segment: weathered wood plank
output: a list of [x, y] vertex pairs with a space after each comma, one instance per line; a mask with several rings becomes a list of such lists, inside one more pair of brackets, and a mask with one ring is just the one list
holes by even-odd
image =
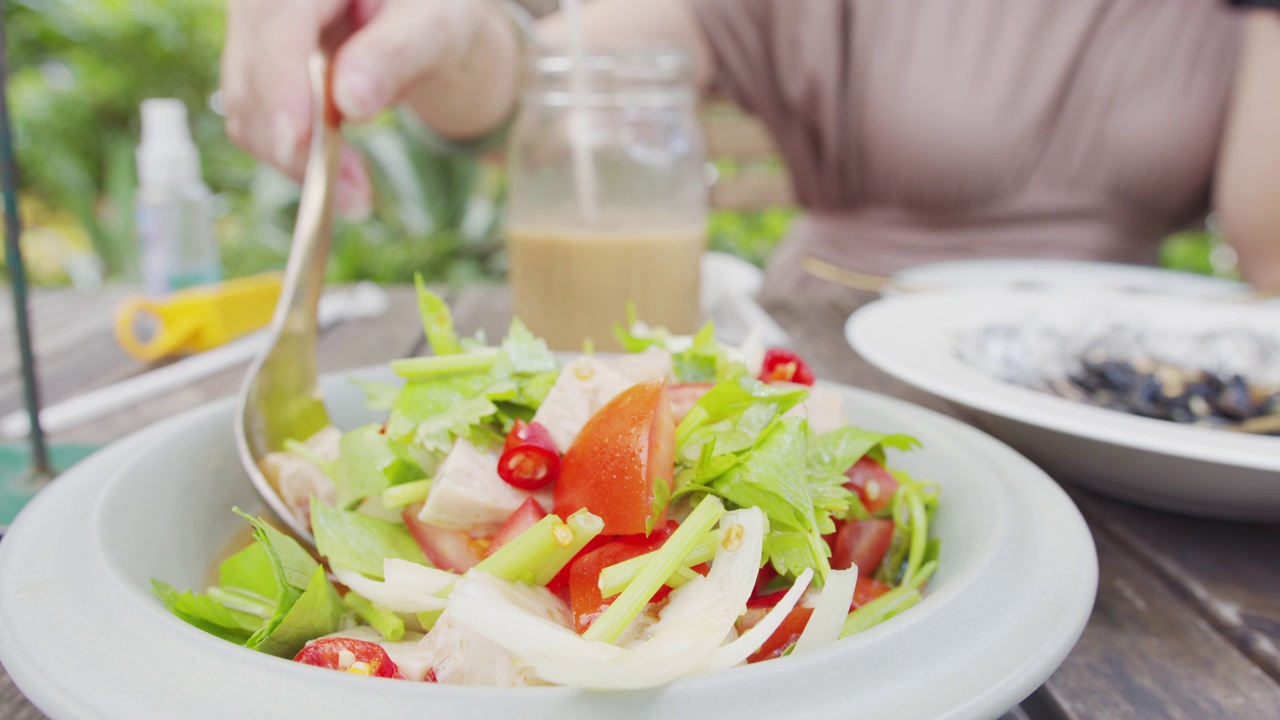
[[1181, 516], [1143, 508], [1077, 490], [1072, 495], [1093, 525], [1107, 531], [1122, 547], [1163, 580], [1188, 605], [1277, 682], [1280, 678], [1280, 525], [1224, 522]]
[[[317, 368], [322, 374], [382, 363], [412, 354], [423, 334], [412, 289], [405, 287], [386, 288], [391, 300], [387, 312], [376, 318], [341, 323], [330, 328], [320, 336], [317, 347]], [[248, 363], [243, 363], [185, 387], [179, 388], [98, 421], [75, 428], [55, 437], [60, 442], [104, 443], [171, 416], [219, 398], [230, 396], [237, 392], [248, 369]]]
[[[41, 400], [45, 405], [65, 399], [86, 389], [111, 383], [145, 370], [149, 365], [129, 356], [120, 349], [107, 326], [105, 317], [100, 315], [95, 323], [84, 323], [80, 328], [80, 336], [64, 346], [51, 350], [37, 342], [36, 349], [37, 378], [41, 392]], [[0, 413], [5, 413], [21, 407], [23, 401], [20, 375], [16, 369], [0, 376]], [[93, 313], [91, 308], [85, 307], [85, 316]]]
[[0, 716], [6, 720], [48, 720], [46, 716], [26, 699], [12, 681], [8, 674], [0, 667]]
[[[125, 289], [111, 288], [95, 293], [82, 293], [72, 290], [41, 290], [32, 295], [29, 309], [34, 350], [38, 358], [52, 357], [75, 352], [86, 335], [102, 333], [110, 335], [112, 318], [119, 301], [129, 294]], [[0, 353], [0, 383], [17, 373], [18, 359], [11, 300], [8, 296], [7, 288], [0, 287], [4, 298], [0, 312], [0, 346], [6, 349]]]
[[504, 336], [512, 317], [510, 288], [503, 286], [493, 286], [477, 285], [460, 288], [451, 298], [450, 303], [456, 328], [461, 335], [470, 335], [482, 330], [490, 343], [496, 343]]
[[1126, 720], [1157, 718], [1168, 720], [1274, 720], [1280, 710], [1280, 687], [1184, 603], [1161, 581], [1125, 551], [1109, 533], [1093, 526], [1100, 562], [1100, 585], [1094, 611], [1078, 645], [1045, 685], [1046, 694], [1064, 718]]

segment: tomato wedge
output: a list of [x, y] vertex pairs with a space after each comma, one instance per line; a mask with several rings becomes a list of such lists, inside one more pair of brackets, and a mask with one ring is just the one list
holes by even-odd
[[757, 651], [747, 658], [749, 663], [780, 657], [785, 651], [797, 641], [804, 630], [813, 612], [812, 608], [801, 606], [796, 606], [787, 615], [779, 626]]
[[875, 514], [888, 506], [897, 490], [899, 483], [883, 465], [870, 457], [862, 456], [846, 473], [847, 481], [844, 486], [858, 495], [862, 503], [869, 513]]
[[678, 424], [695, 404], [715, 385], [708, 382], [706, 383], [686, 383], [674, 385], [667, 389], [672, 409], [674, 423]]
[[486, 554], [492, 554], [508, 542], [521, 534], [547, 515], [546, 511], [535, 498], [530, 497], [509, 516], [492, 540]]
[[[608, 605], [611, 598], [603, 598], [598, 585], [602, 569], [615, 564], [658, 549], [674, 531], [677, 523], [670, 521], [647, 536], [635, 535], [615, 539], [573, 560], [569, 568], [569, 596], [578, 633], [584, 632]], [[670, 592], [670, 587], [662, 586], [650, 601], [660, 600]]]
[[590, 418], [564, 456], [554, 494], [554, 512], [564, 518], [585, 507], [604, 521], [603, 534], [616, 535], [644, 534], [663, 525], [674, 471], [674, 422], [664, 378], [632, 386], [615, 397]]
[[474, 566], [484, 557], [486, 549], [484, 542], [475, 540], [463, 531], [442, 528], [420, 521], [417, 517], [423, 503], [416, 503], [402, 511], [402, 518], [407, 528], [432, 565], [440, 569], [458, 573], [462, 573]]
[[400, 678], [399, 670], [383, 648], [375, 643], [344, 637], [328, 637], [313, 642], [304, 647], [293, 659], [300, 663], [357, 674], [377, 677]]
[[860, 576], [869, 576], [873, 574], [888, 550], [894, 530], [894, 521], [883, 519], [871, 519], [846, 522], [839, 526], [832, 547], [832, 554], [830, 562], [832, 569], [847, 569], [854, 565], [858, 567]]
[[856, 583], [855, 589], [850, 608], [851, 612], [886, 593], [893, 588], [886, 584], [860, 573]]

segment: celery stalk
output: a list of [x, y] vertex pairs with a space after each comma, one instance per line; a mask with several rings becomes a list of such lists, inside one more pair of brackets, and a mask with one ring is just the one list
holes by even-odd
[[914, 486], [907, 486], [903, 488], [905, 501], [909, 510], [911, 521], [911, 533], [907, 564], [903, 580], [903, 585], [911, 586], [914, 576], [920, 569], [924, 559], [928, 542], [928, 520], [926, 510], [919, 491]]
[[912, 575], [906, 586], [916, 590], [920, 589], [930, 578], [937, 569], [939, 565], [937, 560], [931, 560], [924, 563], [916, 573]]
[[848, 615], [839, 637], [843, 638], [863, 631], [893, 617], [918, 603], [922, 599], [919, 591], [905, 586], [894, 589], [860, 607]]
[[417, 613], [416, 617], [424, 632], [429, 632], [434, 626], [443, 612], [443, 610], [434, 610]]
[[570, 522], [566, 523], [553, 513], [547, 516], [476, 565], [476, 569], [510, 581], [522, 580], [532, 584], [545, 585], [593, 538], [603, 529], [603, 520], [588, 512], [580, 511], [570, 516]]
[[405, 626], [403, 620], [394, 612], [378, 605], [353, 591], [349, 591], [343, 598], [343, 604], [376, 630], [388, 641], [399, 641], [405, 636]]
[[382, 491], [381, 497], [384, 505], [388, 508], [397, 508], [407, 506], [419, 501], [425, 500], [431, 487], [431, 479], [424, 479], [391, 486]]
[[269, 601], [259, 595], [239, 588], [214, 586], [207, 589], [207, 596], [230, 609], [266, 619], [271, 618], [275, 611], [277, 604], [273, 601]]
[[688, 517], [653, 555], [628, 586], [582, 635], [586, 639], [611, 643], [617, 640], [625, 629], [641, 611], [653, 595], [681, 562], [726, 512], [723, 504], [717, 496], [707, 495]]
[[604, 523], [600, 517], [591, 513], [584, 508], [570, 515], [565, 522], [574, 535], [567, 545], [560, 544], [544, 559], [533, 573], [533, 583], [542, 587], [548, 583], [593, 539], [603, 530]]
[[[654, 551], [617, 563], [602, 570], [599, 581], [602, 597], [608, 598], [621, 593], [651, 559], [656, 551]], [[706, 534], [683, 560], [673, 575], [665, 579], [665, 584], [674, 588], [684, 584], [696, 574], [687, 568], [710, 561], [714, 557], [720, 541], [720, 534], [717, 530]]]
[[390, 364], [392, 370], [398, 375], [407, 379], [424, 379], [452, 374], [487, 370], [494, 365], [499, 355], [497, 348], [483, 351], [460, 354], [441, 355], [393, 360]]

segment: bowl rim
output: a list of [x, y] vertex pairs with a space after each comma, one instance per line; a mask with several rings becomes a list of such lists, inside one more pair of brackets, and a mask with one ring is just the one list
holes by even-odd
[[914, 265], [894, 273], [894, 279], [906, 284], [917, 284], [951, 290], [975, 288], [968, 279], [975, 275], [1003, 277], [1002, 284], [1015, 289], [1025, 283], [1043, 283], [1047, 289], [1096, 288], [1134, 295], [1165, 294], [1203, 298], [1245, 297], [1249, 292], [1249, 286], [1233, 279], [1202, 275], [1147, 265], [1099, 261], [1039, 258], [995, 257], [943, 260]]

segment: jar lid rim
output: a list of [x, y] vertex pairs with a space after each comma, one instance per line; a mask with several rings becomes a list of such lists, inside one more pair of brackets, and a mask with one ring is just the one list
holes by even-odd
[[[662, 45], [658, 46], [639, 46], [612, 52], [591, 52], [582, 58], [586, 70], [589, 75], [603, 75], [625, 80], [646, 81], [674, 81], [687, 79], [691, 69], [691, 54], [686, 50], [675, 46]], [[556, 79], [569, 76], [574, 69], [574, 58], [561, 50], [541, 52], [532, 56], [529, 62], [529, 69], [535, 75], [545, 79]]]

